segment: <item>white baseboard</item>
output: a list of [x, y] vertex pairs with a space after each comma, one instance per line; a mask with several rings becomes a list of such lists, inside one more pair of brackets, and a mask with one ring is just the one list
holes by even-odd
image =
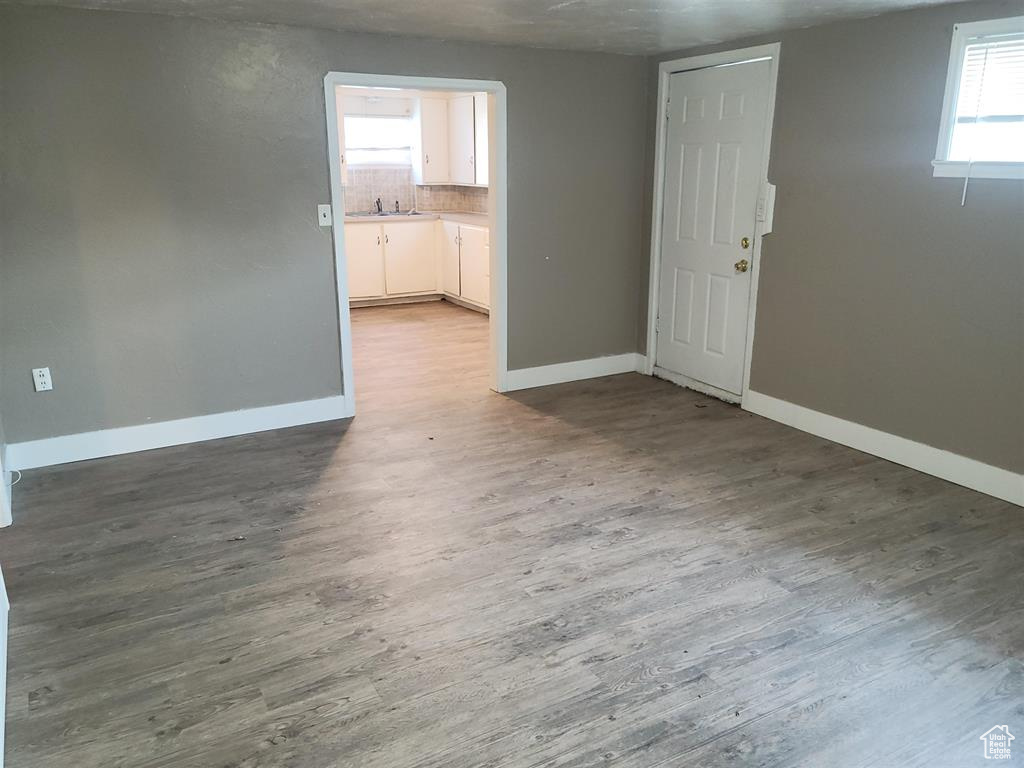
[[8, 444], [7, 449], [8, 469], [22, 470], [209, 440], [350, 417], [354, 414], [354, 404], [343, 395], [318, 399], [200, 416]]
[[[7, 470], [8, 463], [6, 457], [6, 446], [0, 444], [0, 527], [5, 527], [11, 525], [12, 521], [12, 501], [11, 472]], [[2, 762], [0, 762], [0, 768], [2, 768]]]
[[1024, 475], [1019, 474], [950, 452], [816, 411], [754, 391], [747, 391], [743, 398], [742, 407], [751, 412], [824, 438], [1013, 503], [1024, 507]]
[[642, 370], [646, 358], [636, 352], [617, 355], [522, 369], [509, 370], [507, 374], [506, 391], [512, 391], [593, 378]]

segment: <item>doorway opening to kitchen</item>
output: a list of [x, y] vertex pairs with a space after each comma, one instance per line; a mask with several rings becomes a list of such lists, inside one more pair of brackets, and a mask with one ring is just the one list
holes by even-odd
[[505, 89], [501, 82], [343, 73], [328, 73], [325, 83], [343, 386], [350, 411], [360, 403], [385, 401], [392, 405], [443, 391], [446, 397], [504, 391], [507, 372], [507, 257], [506, 122]]

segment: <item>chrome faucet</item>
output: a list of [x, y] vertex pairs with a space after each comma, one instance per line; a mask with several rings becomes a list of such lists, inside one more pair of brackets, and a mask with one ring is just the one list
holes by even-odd
[[382, 202], [381, 198], [378, 197], [375, 202], [376, 207], [378, 215], [383, 213]]

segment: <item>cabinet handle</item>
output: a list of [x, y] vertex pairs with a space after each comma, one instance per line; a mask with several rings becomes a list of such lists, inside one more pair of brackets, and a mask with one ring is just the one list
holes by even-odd
[[387, 234], [385, 234], [385, 244], [387, 244], [389, 243], [389, 239]]
[[429, 164], [429, 154], [425, 154], [425, 164]]
[[381, 245], [381, 241], [380, 236], [378, 233], [377, 240], [377, 244], [378, 246]]

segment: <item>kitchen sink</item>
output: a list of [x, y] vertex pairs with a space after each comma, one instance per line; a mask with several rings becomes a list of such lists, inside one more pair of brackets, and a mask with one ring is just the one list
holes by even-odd
[[416, 216], [425, 215], [417, 211], [408, 211], [402, 212], [386, 211], [380, 213], [376, 212], [356, 213], [347, 213], [346, 216], [353, 217], [365, 217], [369, 218], [373, 217], [406, 216]]

